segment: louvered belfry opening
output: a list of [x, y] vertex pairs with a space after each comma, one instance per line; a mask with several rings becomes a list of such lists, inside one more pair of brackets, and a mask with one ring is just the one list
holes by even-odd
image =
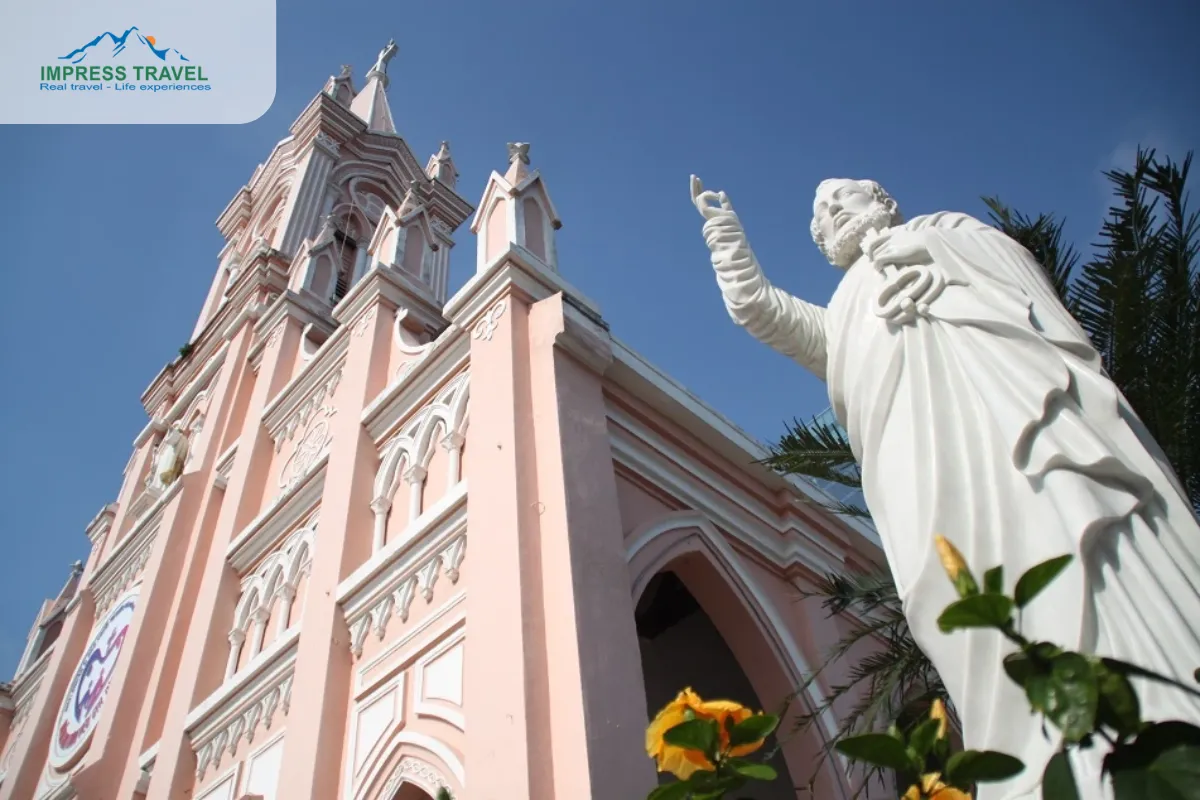
[[335, 286], [332, 300], [335, 306], [344, 297], [351, 287], [357, 254], [357, 245], [354, 240], [340, 231], [335, 231], [334, 238], [337, 243], [337, 249], [339, 260]]

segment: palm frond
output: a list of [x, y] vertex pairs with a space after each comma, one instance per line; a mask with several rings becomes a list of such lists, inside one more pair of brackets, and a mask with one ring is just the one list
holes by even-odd
[[807, 424], [796, 422], [785, 426], [785, 434], [777, 443], [769, 447], [769, 455], [759, 462], [782, 474], [800, 475], [850, 487], [861, 487], [861, 475], [847, 435], [840, 426], [817, 417]]
[[1071, 277], [1081, 256], [1073, 246], [1063, 244], [1064, 220], [1057, 219], [1053, 214], [1039, 214], [1036, 218], [1032, 218], [1010, 208], [997, 197], [983, 197], [983, 201], [988, 208], [990, 220], [994, 226], [1026, 248], [1042, 266], [1065, 307], [1071, 310], [1074, 302], [1071, 290]]
[[[848, 659], [853, 659], [844, 679], [823, 691], [821, 702], [796, 717], [795, 732], [805, 731], [816, 725], [823, 715], [832, 710], [840, 721], [834, 735], [827, 738], [818, 768], [833, 755], [835, 744], [850, 735], [885, 728], [897, 719], [914, 725], [925, 717], [934, 697], [950, 703], [940, 676], [913, 638], [895, 585], [888, 573], [878, 570], [870, 572], [829, 573], [815, 580], [811, 588], [800, 590], [800, 599], [819, 599], [826, 615], [852, 614], [850, 627], [829, 650], [820, 666], [805, 679], [795, 696], [805, 691], [833, 664], [845, 665]], [[886, 773], [875, 768], [861, 768], [860, 793], [874, 783], [886, 782]], [[867, 654], [856, 657], [853, 652], [863, 646], [871, 648]]]

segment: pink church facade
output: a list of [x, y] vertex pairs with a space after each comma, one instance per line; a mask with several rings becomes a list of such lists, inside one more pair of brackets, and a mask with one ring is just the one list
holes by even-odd
[[[0, 799], [389, 800], [432, 797], [444, 786], [459, 800], [643, 798], [657, 780], [642, 743], [647, 718], [684, 686], [774, 710], [838, 638], [840, 623], [795, 596], [814, 575], [881, 560], [873, 531], [824, 513], [809, 501], [816, 490], [756, 466], [761, 447], [614, 337], [596, 306], [565, 281], [554, 246], [559, 219], [542, 176], [530, 168], [527, 145], [511, 145], [508, 170], [492, 173], [475, 208], [462, 195], [446, 144], [422, 167], [395, 128], [387, 102], [386, 59], [357, 91], [347, 70], [330, 80], [216, 221], [227, 242], [189, 347], [157, 376], [142, 398], [151, 421], [136, 439], [119, 496], [89, 524], [90, 555], [38, 617], [16, 677], [0, 691]], [[797, 786], [808, 784], [822, 740], [816, 732], [787, 740], [776, 762]], [[447, 279], [456, 232], [471, 218], [477, 270], [451, 297]], [[813, 797], [849, 797], [842, 771], [832, 764], [816, 776]], [[764, 800], [797, 796], [783, 784], [757, 790]]]

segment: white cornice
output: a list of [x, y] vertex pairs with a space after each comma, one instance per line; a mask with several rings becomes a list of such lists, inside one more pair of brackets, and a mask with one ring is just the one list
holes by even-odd
[[311, 326], [328, 335], [336, 326], [327, 309], [322, 306], [313, 298], [305, 294], [295, 292], [289, 289], [282, 292], [269, 307], [264, 310], [255, 323], [256, 341], [248, 353], [248, 358], [252, 360], [261, 359], [262, 352], [267, 346], [270, 332], [287, 318], [298, 319], [303, 326]]
[[184, 413], [190, 404], [224, 363], [229, 349], [229, 342], [222, 342], [220, 346], [212, 356], [204, 362], [202, 366], [191, 379], [162, 419], [163, 423], [168, 426]]
[[467, 485], [463, 480], [436, 504], [408, 526], [403, 535], [392, 542], [338, 585], [336, 596], [351, 632], [351, 650], [358, 657], [368, 633], [373, 632], [382, 639], [392, 616], [398, 616], [406, 622], [411, 604], [421, 594], [426, 602], [431, 602], [438, 579], [444, 575], [452, 584], [457, 583], [459, 569], [466, 553], [467, 539], [466, 523]]
[[161, 419], [155, 418], [150, 420], [134, 440], [133, 445], [135, 450], [139, 448], [154, 436], [165, 432], [167, 426]]
[[446, 304], [444, 314], [462, 328], [469, 328], [478, 316], [509, 286], [513, 286], [532, 302], [560, 293], [571, 297], [576, 305], [598, 318], [601, 313], [597, 305], [568, 283], [556, 272], [540, 264], [540, 259], [521, 246], [509, 242], [506, 250], [502, 252], [488, 265], [471, 278]]
[[370, 267], [333, 310], [333, 317], [344, 327], [361, 315], [372, 302], [380, 302], [390, 309], [405, 308], [410, 318], [435, 335], [439, 334], [448, 325], [434, 297], [425, 286], [409, 277], [403, 271], [377, 263]]
[[781, 570], [796, 564], [818, 573], [833, 571], [841, 561], [841, 556], [813, 532], [804, 537], [799, 531], [784, 527], [778, 515], [739, 492], [739, 502], [729, 497], [732, 487], [717, 474], [693, 464], [691, 460], [660, 443], [651, 449], [643, 438], [647, 431], [634, 434], [618, 428], [609, 435], [614, 462], [637, 475], [644, 476], [688, 506], [707, 516], [749, 550], [760, 554]]
[[333, 396], [341, 380], [346, 354], [344, 350], [339, 358], [331, 358], [311, 361], [305, 369], [284, 387], [275, 398], [268, 403], [262, 414], [262, 422], [275, 444], [278, 453], [285, 437], [290, 439], [295, 433], [322, 404], [325, 400]]
[[102, 508], [100, 512], [89, 522], [85, 530], [90, 542], [94, 545], [100, 538], [109, 531], [114, 520], [118, 507], [116, 503], [109, 503]]
[[[833, 499], [802, 478], [781, 475], [757, 463], [769, 455], [767, 448], [714, 409], [706, 404], [614, 336], [612, 343], [615, 364], [606, 374], [611, 380], [686, 430], [722, 456], [741, 466], [759, 482], [772, 490], [789, 492], [805, 499], [809, 508], [815, 504], [828, 503]], [[861, 536], [877, 548], [881, 546], [878, 534], [872, 526], [858, 519], [829, 514], [830, 519], [840, 523]]]
[[299, 627], [286, 633], [269, 648], [258, 655], [245, 673], [227, 682], [190, 713], [185, 720], [185, 730], [197, 759], [197, 780], [201, 779], [211, 763], [219, 762], [222, 751], [234, 752], [243, 737], [253, 741], [260, 723], [270, 730], [277, 712], [287, 716], [290, 707], [292, 683], [298, 650]]
[[[51, 646], [35, 661], [25, 670], [14, 678], [12, 682], [12, 699], [16, 713], [22, 715], [28, 711], [29, 704], [31, 703], [44, 675], [53, 652], [53, 646]], [[14, 725], [17, 720], [14, 715]]]
[[218, 456], [214, 464], [213, 471], [213, 479], [216, 486], [221, 489], [225, 489], [227, 485], [229, 475], [232, 469], [236, 456], [240, 439], [234, 441], [225, 452]]
[[94, 572], [87, 586], [95, 600], [97, 613], [102, 613], [119, 593], [130, 584], [147, 563], [162, 520], [164, 509], [179, 492], [183, 481], [177, 479], [157, 498], [146, 512], [137, 520]]
[[462, 330], [454, 327], [433, 343], [412, 369], [391, 384], [362, 411], [361, 421], [373, 441], [378, 444], [392, 434], [395, 428], [429, 401], [438, 391], [463, 370], [470, 356], [470, 340]]
[[325, 453], [315, 462], [306, 476], [282, 494], [231, 541], [225, 555], [228, 562], [239, 576], [247, 573], [270, 548], [306, 519], [320, 501], [324, 488], [329, 455]]
[[262, 413], [263, 424], [272, 432], [282, 426], [287, 416], [298, 408], [336, 373], [342, 369], [349, 346], [350, 330], [342, 325], [331, 334], [307, 363], [300, 373], [292, 378], [265, 407]]

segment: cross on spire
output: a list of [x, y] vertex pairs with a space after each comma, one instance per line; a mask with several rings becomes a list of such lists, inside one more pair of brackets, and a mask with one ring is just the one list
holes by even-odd
[[518, 142], [507, 144], [510, 165], [519, 161], [527, 166], [530, 162], [529, 154], [530, 143]]
[[388, 43], [380, 53], [375, 63], [370, 72], [377, 72], [386, 76], [388, 64], [395, 55], [398, 49], [394, 39], [390, 39]]

